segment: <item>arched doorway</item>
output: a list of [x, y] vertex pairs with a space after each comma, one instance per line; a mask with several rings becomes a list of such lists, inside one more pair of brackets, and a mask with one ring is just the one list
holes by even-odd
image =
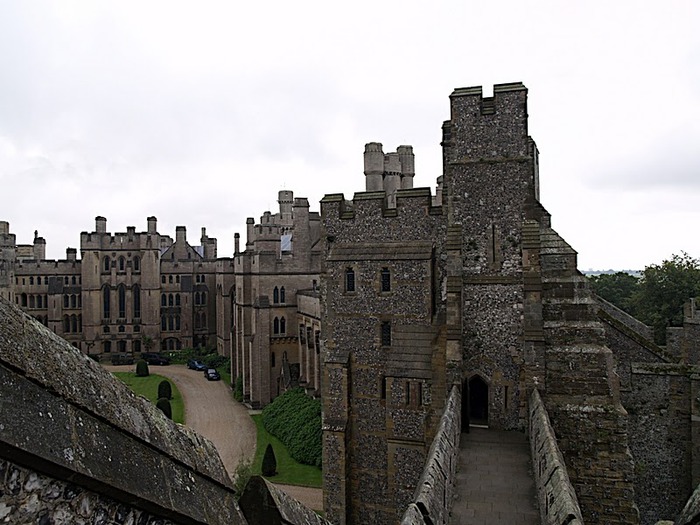
[[475, 375], [470, 378], [464, 380], [463, 386], [462, 415], [462, 432], [468, 432], [470, 424], [488, 426], [488, 384], [480, 375]]

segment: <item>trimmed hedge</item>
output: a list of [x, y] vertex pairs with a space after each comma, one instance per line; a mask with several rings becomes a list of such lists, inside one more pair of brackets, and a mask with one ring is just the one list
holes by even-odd
[[322, 450], [321, 403], [319, 399], [314, 399], [306, 395], [302, 388], [296, 388], [286, 392], [277, 398], [263, 410], [262, 416], [265, 429], [280, 440], [287, 448], [291, 456], [299, 463], [321, 467]]

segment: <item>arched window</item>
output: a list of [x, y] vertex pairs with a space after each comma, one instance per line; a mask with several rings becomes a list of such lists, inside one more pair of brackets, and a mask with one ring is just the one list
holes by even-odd
[[30, 276], [29, 280], [29, 284], [32, 285], [34, 284], [34, 277], [32, 276]]
[[71, 315], [71, 332], [76, 333], [78, 332], [78, 320], [76, 315]]
[[281, 287], [280, 292], [280, 303], [285, 303], [285, 288], [283, 287]]
[[285, 334], [286, 332], [286, 322], [285, 317], [281, 317], [280, 322], [280, 332], [281, 334]]
[[71, 308], [76, 308], [77, 306], [77, 297], [75, 294], [71, 294], [70, 298]]
[[279, 334], [280, 325], [279, 320], [276, 316], [273, 321], [273, 334]]
[[37, 278], [37, 285], [41, 285], [41, 278], [39, 275]]
[[36, 307], [39, 308], [43, 308], [43, 297], [42, 295], [38, 295], [37, 297], [36, 295]]
[[164, 284], [166, 283], [166, 277], [167, 276], [163, 275], [161, 277], [161, 283]]
[[64, 283], [65, 285], [69, 285], [69, 278], [70, 277], [66, 276], [64, 278]]
[[180, 306], [181, 305], [181, 301], [180, 294], [175, 294], [175, 304], [176, 306]]
[[169, 274], [168, 279], [169, 284], [172, 284], [173, 282], [173, 277], [174, 276], [170, 275]]
[[178, 285], [180, 282], [180, 277], [181, 276], [177, 275], [175, 277], [175, 281]]
[[111, 263], [110, 258], [109, 256], [105, 256], [103, 259], [103, 271], [105, 272], [109, 272], [110, 270]]
[[29, 308], [35, 308], [35, 297], [34, 295], [30, 295], [28, 296], [29, 302]]
[[167, 301], [166, 294], [161, 294], [161, 306], [163, 307], [167, 306]]
[[201, 296], [200, 292], [195, 292], [195, 298], [194, 296], [195, 305], [197, 305], [201, 304]]
[[208, 292], [204, 291], [200, 293], [202, 294], [201, 295], [200, 300], [201, 300], [201, 304], [205, 305], [207, 301], [206, 296], [207, 298], [207, 293]]
[[27, 295], [26, 293], [22, 293], [21, 296], [21, 306], [23, 307], [27, 307]]
[[77, 294], [78, 306], [80, 309], [82, 306], [82, 297], [80, 293], [78, 296]]
[[168, 317], [168, 330], [172, 331], [173, 329], [174, 331], [174, 318], [172, 315]]
[[169, 294], [168, 297], [168, 306], [173, 306], [174, 304], [174, 298], [173, 294]]
[[140, 272], [140, 258], [139, 256], [135, 256], [133, 260], [133, 268], [134, 272]]
[[141, 317], [141, 304], [140, 287], [137, 285], [132, 286], [133, 310], [133, 317], [137, 319]]
[[103, 344], [103, 351], [104, 353], [108, 353], [111, 352], [111, 341], [104, 341]]
[[179, 331], [181, 328], [181, 320], [179, 315], [176, 315], [175, 318], [175, 329]]
[[122, 256], [120, 256], [118, 260], [119, 270], [121, 272], [125, 271], [125, 258]]
[[345, 271], [345, 292], [355, 292], [355, 273], [352, 267], [348, 267]]
[[110, 290], [109, 286], [105, 285], [102, 290], [103, 300], [103, 319], [110, 319]]
[[126, 316], [126, 288], [124, 284], [120, 284], [118, 287], [118, 317], [123, 320]]
[[278, 287], [274, 287], [273, 292], [273, 303], [275, 304], [279, 303], [279, 291]]
[[163, 331], [167, 330], [167, 319], [165, 315], [162, 315], [161, 318], [161, 330]]
[[68, 315], [64, 315], [63, 320], [63, 329], [64, 333], [69, 333], [70, 331], [70, 319]]
[[64, 294], [63, 299], [63, 306], [64, 308], [68, 308], [69, 306], [69, 296], [66, 294]]
[[76, 285], [76, 276], [72, 276], [71, 280], [71, 284], [74, 285]]

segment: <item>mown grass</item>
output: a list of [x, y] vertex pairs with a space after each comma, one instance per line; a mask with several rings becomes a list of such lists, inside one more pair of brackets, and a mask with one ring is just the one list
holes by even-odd
[[131, 372], [113, 372], [114, 375], [130, 387], [137, 395], [141, 395], [145, 397], [155, 404], [157, 402], [158, 386], [163, 379], [170, 381], [172, 393], [171, 405], [173, 420], [178, 423], [184, 423], [184, 405], [181, 394], [173, 382], [167, 378], [156, 374], [151, 374], [145, 377], [137, 377], [135, 373]]
[[262, 415], [251, 416], [255, 423], [257, 428], [257, 437], [256, 452], [253, 464], [252, 475], [261, 475], [262, 459], [268, 443], [271, 443], [274, 451], [277, 463], [277, 475], [273, 477], [268, 478], [271, 482], [293, 485], [313, 487], [322, 487], [322, 471], [317, 467], [298, 463], [290, 456], [285, 446], [275, 437], [270, 434], [266, 431], [262, 422]]

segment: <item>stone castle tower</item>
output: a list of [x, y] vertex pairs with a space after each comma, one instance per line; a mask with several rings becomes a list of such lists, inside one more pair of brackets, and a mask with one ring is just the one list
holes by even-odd
[[329, 518], [336, 523], [394, 523], [412, 495], [451, 385], [461, 385], [463, 430], [478, 422], [497, 429], [524, 431], [527, 426], [529, 393], [538, 388], [549, 412], [587, 523], [636, 523], [640, 520], [634, 503], [633, 468], [627, 442], [627, 415], [620, 402], [619, 386], [610, 350], [604, 345], [604, 330], [596, 317], [598, 308], [576, 266], [576, 253], [551, 227], [549, 215], [539, 202], [538, 152], [527, 128], [527, 89], [520, 83], [495, 85], [493, 97], [483, 97], [481, 87], [458, 89], [451, 94], [451, 117], [443, 126], [443, 175], [436, 197], [427, 189], [412, 189], [413, 163], [411, 147], [401, 146], [396, 153], [384, 154], [380, 144], [370, 142], [365, 149], [366, 190], [347, 202], [342, 194], [325, 195], [321, 209], [326, 256], [322, 282], [324, 447], [324, 505]]

